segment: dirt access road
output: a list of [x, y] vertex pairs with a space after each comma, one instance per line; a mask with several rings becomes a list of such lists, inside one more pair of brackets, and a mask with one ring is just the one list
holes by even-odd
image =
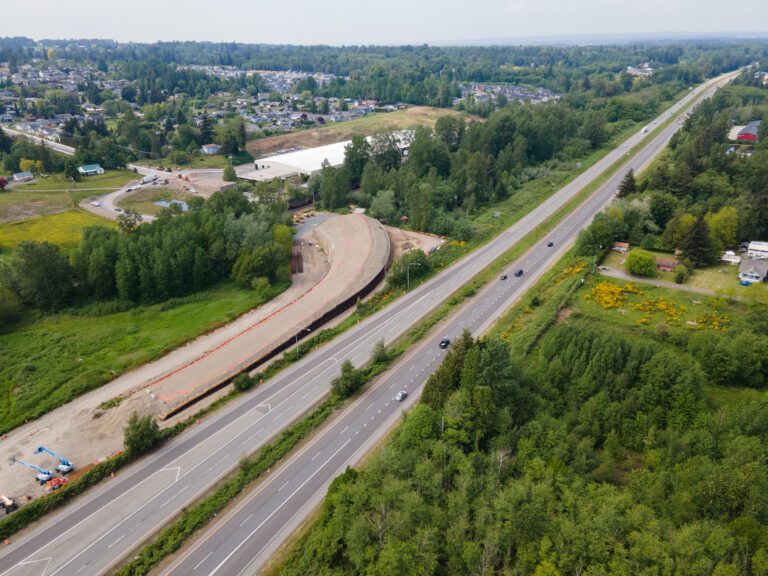
[[[284, 340], [286, 333], [293, 333], [302, 325], [323, 314], [323, 308], [331, 307], [355, 290], [365, 278], [371, 278], [386, 261], [390, 244], [379, 224], [361, 215], [331, 216], [322, 215], [308, 221], [298, 236], [296, 249], [302, 253], [304, 273], [294, 275], [292, 287], [278, 297], [210, 334], [204, 335], [160, 359], [121, 376], [110, 383], [50, 413], [11, 432], [0, 441], [0, 493], [16, 496], [29, 495], [37, 497], [44, 493], [34, 480], [34, 473], [20, 465], [12, 466], [6, 464], [13, 455], [52, 469], [57, 462], [49, 456], [31, 454], [35, 447], [42, 444], [67, 457], [80, 468], [107, 457], [122, 449], [124, 427], [131, 413], [159, 415], [168, 409], [169, 403], [181, 402], [186, 394], [197, 393], [197, 386], [204, 385], [234, 366]], [[103, 410], [98, 405], [122, 395], [126, 398], [118, 406]]]

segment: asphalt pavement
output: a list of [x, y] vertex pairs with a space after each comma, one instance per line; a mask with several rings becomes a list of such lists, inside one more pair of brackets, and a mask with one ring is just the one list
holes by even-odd
[[[37, 528], [7, 546], [0, 556], [0, 575], [104, 574], [194, 500], [207, 493], [215, 482], [236, 467], [240, 458], [256, 451], [325, 396], [344, 359], [358, 366], [367, 362], [377, 341], [393, 342], [442, 304], [452, 293], [528, 234], [628, 151], [620, 146], [550, 197], [498, 237], [387, 307], [237, 400], [149, 456], [42, 521]], [[438, 340], [445, 335], [454, 336], [466, 328], [480, 334], [562, 254], [577, 232], [611, 198], [627, 168], [644, 166], [668, 141], [678, 125], [669, 126], [627, 166], [552, 232], [508, 269], [524, 268], [523, 278], [493, 282], [466, 305], [348, 409], [330, 426], [339, 433], [324, 432], [280, 471], [274, 471], [265, 486], [239, 507], [251, 511], [239, 522], [218, 523], [211, 537], [202, 538], [200, 545], [182, 557], [173, 574], [235, 574], [242, 570], [255, 571], [300, 519], [321, 500], [332, 478], [350, 463], [356, 462], [369, 446], [398, 420], [400, 409], [414, 402], [426, 377], [439, 364]], [[392, 402], [393, 392], [401, 388], [412, 392], [404, 404]], [[678, 115], [684, 103], [704, 88], [698, 88], [669, 110]], [[631, 147], [649, 136], [638, 132], [625, 142]], [[290, 474], [284, 472], [292, 465], [301, 467]], [[556, 242], [554, 248], [547, 248], [546, 241]]]
[[[402, 412], [416, 402], [428, 377], [438, 368], [445, 352], [438, 344], [445, 337], [454, 340], [465, 328], [475, 335], [482, 334], [550, 268], [574, 242], [577, 234], [613, 198], [626, 171], [631, 168], [640, 172], [663, 149], [680, 125], [676, 122], [665, 129], [551, 232], [506, 269], [507, 279], [493, 281], [414, 349], [341, 414], [336, 417], [310, 442], [284, 464], [270, 473], [266, 482], [196, 539], [163, 574], [168, 575], [238, 575], [258, 573], [274, 552], [322, 500], [332, 480], [349, 466], [353, 466], [399, 422]], [[404, 403], [397, 402], [394, 397], [400, 389], [410, 394]], [[517, 278], [513, 272], [519, 268], [525, 272]], [[516, 231], [510, 230], [506, 234], [517, 237]]]

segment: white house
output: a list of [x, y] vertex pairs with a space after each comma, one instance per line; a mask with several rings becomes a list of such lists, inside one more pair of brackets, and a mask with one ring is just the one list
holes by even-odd
[[742, 258], [738, 256], [732, 251], [725, 251], [721, 257], [721, 262], [729, 264], [733, 266], [740, 264]]
[[83, 176], [88, 176], [99, 175], [104, 174], [104, 169], [98, 164], [89, 164], [78, 167], [78, 172]]
[[741, 261], [739, 268], [739, 277], [740, 281], [745, 281], [755, 283], [763, 282], [768, 274], [768, 260], [755, 260], [745, 259]]
[[748, 247], [747, 254], [748, 258], [759, 259], [768, 259], [768, 242], [760, 241], [751, 241]]
[[16, 173], [13, 174], [13, 182], [24, 182], [33, 180], [34, 176], [32, 172], [28, 171]]
[[214, 155], [219, 153], [219, 146], [216, 144], [204, 144], [201, 148], [202, 154], [207, 155]]

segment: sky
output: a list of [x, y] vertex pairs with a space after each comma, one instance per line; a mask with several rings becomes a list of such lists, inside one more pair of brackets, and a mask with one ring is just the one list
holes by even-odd
[[768, 32], [768, 1], [761, 0], [592, 0], [380, 0], [375, 2], [354, 0], [133, 0], [122, 2], [113, 0], [3, 0], [1, 35], [34, 38], [100, 38], [140, 42], [183, 40], [227, 41], [279, 44], [431, 44], [475, 42], [488, 39], [520, 39], [530, 37], [674, 32], [679, 33]]

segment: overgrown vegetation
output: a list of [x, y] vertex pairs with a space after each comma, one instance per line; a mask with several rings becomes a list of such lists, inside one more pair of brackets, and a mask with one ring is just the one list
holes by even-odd
[[[647, 292], [629, 287], [617, 306], [610, 304], [603, 280], [581, 285], [577, 262], [558, 267], [555, 277], [547, 280], [537, 307], [519, 306], [513, 348], [499, 340], [459, 338], [425, 388], [421, 403], [410, 413], [390, 444], [359, 470], [349, 470], [334, 481], [317, 522], [295, 548], [280, 574], [466, 574], [470, 573], [571, 574], [762, 574], [768, 566], [768, 517], [766, 449], [768, 402], [764, 395], [742, 394], [744, 384], [763, 389], [766, 370], [749, 342], [762, 349], [768, 336], [762, 308], [707, 299], [693, 301], [690, 294], [650, 287]], [[530, 340], [543, 323], [547, 327], [526, 355], [518, 343]], [[744, 362], [723, 363], [723, 358], [741, 356], [756, 370], [741, 374]], [[596, 290], [606, 296], [585, 298]]]

